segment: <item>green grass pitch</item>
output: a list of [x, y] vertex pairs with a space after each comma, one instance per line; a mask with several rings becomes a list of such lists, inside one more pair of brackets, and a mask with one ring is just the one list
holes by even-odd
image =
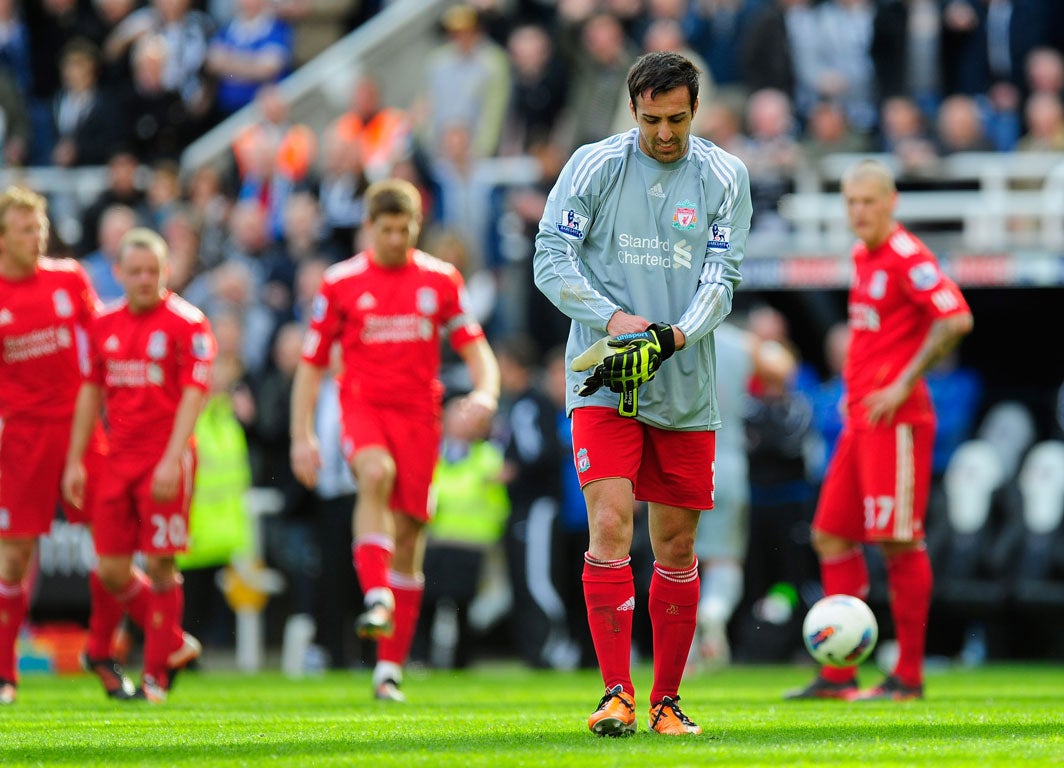
[[[490, 766], [672, 768], [683, 766], [1040, 766], [1064, 766], [1064, 667], [1038, 664], [941, 671], [927, 677], [927, 700], [907, 703], [783, 702], [781, 692], [808, 681], [810, 669], [790, 666], [741, 667], [687, 678], [681, 691], [685, 711], [705, 729], [702, 737], [666, 738], [645, 731], [651, 669], [636, 669], [640, 731], [628, 739], [602, 739], [587, 732], [586, 718], [603, 690], [597, 672], [536, 672], [509, 665], [489, 666], [466, 672], [434, 672], [407, 676], [405, 705], [371, 701], [367, 672], [339, 673], [292, 681], [276, 673], [249, 675], [227, 672], [185, 673], [165, 706], [107, 701], [93, 677], [24, 676], [16, 706], [0, 708], [0, 766], [197, 766], [370, 766], [374, 768], [421, 766]], [[880, 679], [871, 668], [862, 674], [867, 685]]]

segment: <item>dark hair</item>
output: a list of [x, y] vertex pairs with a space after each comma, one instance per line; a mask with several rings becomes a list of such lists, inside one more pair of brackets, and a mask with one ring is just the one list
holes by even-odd
[[650, 89], [650, 95], [653, 99], [660, 94], [678, 87], [684, 86], [688, 88], [692, 109], [698, 97], [699, 87], [699, 70], [687, 57], [671, 52], [651, 52], [640, 57], [630, 68], [627, 81], [629, 93], [633, 105], [637, 103], [637, 98]]

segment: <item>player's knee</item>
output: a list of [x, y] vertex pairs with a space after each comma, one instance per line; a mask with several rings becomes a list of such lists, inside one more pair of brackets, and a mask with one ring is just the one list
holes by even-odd
[[105, 589], [112, 594], [117, 594], [125, 590], [133, 576], [130, 562], [126, 560], [109, 558], [100, 558], [97, 568], [97, 574]]
[[145, 565], [145, 571], [151, 582], [153, 589], [159, 592], [164, 591], [179, 582], [179, 575], [174, 557], [147, 557]]
[[391, 456], [382, 452], [356, 460], [355, 473], [360, 488], [375, 489], [392, 488], [396, 475], [396, 466]]
[[831, 557], [836, 557], [844, 554], [855, 547], [856, 543], [850, 540], [832, 534], [817, 530], [812, 530], [812, 545], [815, 552], [820, 558]]

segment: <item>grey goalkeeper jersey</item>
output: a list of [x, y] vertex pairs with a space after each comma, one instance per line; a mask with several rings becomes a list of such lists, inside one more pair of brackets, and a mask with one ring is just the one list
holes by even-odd
[[[550, 194], [538, 230], [534, 260], [535, 284], [559, 309], [573, 320], [567, 344], [568, 361], [606, 334], [607, 321], [618, 310], [677, 326], [686, 336], [686, 346], [664, 363], [654, 380], [640, 387], [638, 420], [660, 427], [679, 430], [714, 430], [720, 427], [715, 381], [714, 330], [731, 310], [733, 291], [741, 280], [740, 269], [752, 213], [748, 173], [741, 161], [705, 139], [691, 136], [686, 157], [665, 165], [644, 154], [638, 147], [638, 129], [578, 148], [567, 163]], [[575, 393], [587, 373], [568, 372], [567, 410], [588, 405], [617, 407], [618, 395], [605, 389], [583, 399]]]

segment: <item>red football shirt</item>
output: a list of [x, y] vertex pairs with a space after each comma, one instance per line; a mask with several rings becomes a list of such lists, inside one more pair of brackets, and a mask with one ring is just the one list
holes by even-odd
[[0, 277], [0, 418], [71, 419], [87, 356], [86, 328], [101, 305], [80, 263], [70, 259], [40, 258], [35, 273], [23, 280], [13, 281]]
[[312, 318], [303, 348], [303, 360], [320, 367], [328, 366], [331, 345], [338, 340], [342, 349], [343, 370], [339, 380], [342, 396], [356, 396], [372, 404], [437, 409], [444, 389], [438, 379], [441, 353], [441, 336], [447, 336], [454, 350], [485, 336], [480, 326], [467, 310], [463, 280], [459, 272], [451, 265], [421, 251], [411, 250], [407, 263], [394, 269], [377, 265], [366, 251], [329, 268], [314, 302]]
[[[848, 416], [855, 427], [869, 426], [861, 400], [870, 393], [892, 382], [909, 363], [922, 345], [933, 322], [949, 315], [969, 311], [967, 303], [956, 284], [942, 272], [935, 257], [925, 245], [900, 225], [884, 244], [871, 251], [862, 243], [856, 244], [853, 251], [854, 279], [849, 295], [850, 348], [843, 374], [847, 393]], [[934, 414], [927, 385], [921, 380], [895, 415], [896, 420], [911, 423], [934, 421]]]
[[133, 314], [124, 300], [106, 309], [90, 327], [91, 369], [87, 378], [104, 389], [106, 419], [112, 454], [132, 453], [154, 457], [164, 449], [173, 428], [175, 415], [185, 387], [192, 386], [207, 391], [216, 344], [208, 322], [201, 311], [175, 294], [168, 293], [160, 304], [145, 313]]

